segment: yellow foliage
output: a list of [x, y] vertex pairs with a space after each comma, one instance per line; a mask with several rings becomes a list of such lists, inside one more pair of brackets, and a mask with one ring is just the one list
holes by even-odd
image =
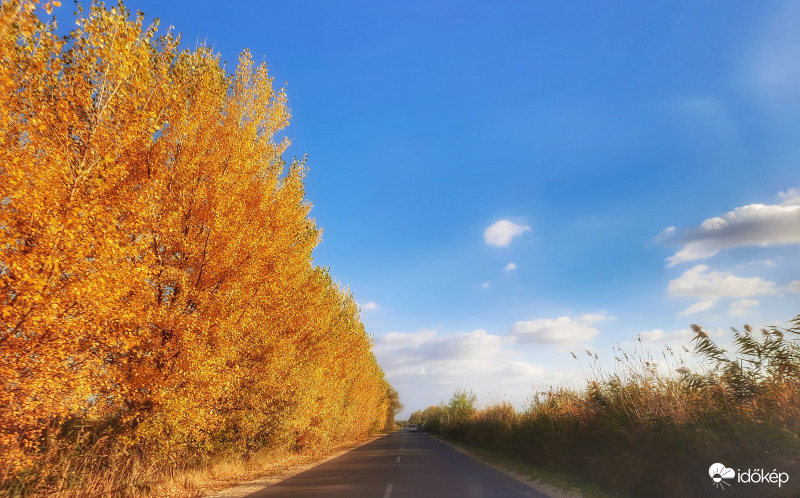
[[0, 475], [10, 476], [36, 464], [40, 449], [68, 420], [93, 418], [113, 427], [122, 445], [153, 441], [211, 452], [230, 442], [250, 448], [276, 444], [310, 449], [373, 432], [382, 426], [388, 386], [373, 355], [353, 298], [310, 258], [320, 236], [304, 197], [305, 163], [296, 160], [286, 169], [282, 156], [290, 142], [276, 137], [290, 119], [285, 92], [274, 88], [265, 64], [256, 65], [245, 51], [233, 75], [226, 75], [217, 56], [207, 48], [179, 51], [179, 39], [169, 33], [156, 39], [156, 26], [144, 28], [141, 14], [133, 18], [121, 4], [109, 10], [99, 3], [80, 16], [68, 40], [56, 38], [53, 24], [43, 24], [35, 17], [35, 1], [3, 1], [0, 27], [0, 368]]

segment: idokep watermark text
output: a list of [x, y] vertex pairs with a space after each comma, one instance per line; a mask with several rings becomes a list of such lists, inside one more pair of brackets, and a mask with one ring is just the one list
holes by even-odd
[[788, 473], [774, 469], [771, 471], [763, 469], [748, 469], [744, 470], [738, 469], [734, 470], [720, 463], [714, 463], [709, 468], [708, 472], [713, 482], [714, 486], [724, 490], [726, 486], [730, 487], [732, 482], [744, 484], [764, 484], [773, 485], [777, 484], [779, 488], [784, 484], [788, 482], [790, 477]]

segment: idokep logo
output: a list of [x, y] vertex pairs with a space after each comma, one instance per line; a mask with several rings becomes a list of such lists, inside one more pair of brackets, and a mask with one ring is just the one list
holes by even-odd
[[778, 472], [775, 468], [771, 473], [762, 469], [748, 469], [744, 471], [738, 469], [738, 477], [736, 471], [720, 463], [714, 463], [709, 468], [709, 474], [715, 487], [722, 489], [726, 486], [732, 485], [724, 480], [729, 479], [736, 479], [735, 482], [745, 484], [776, 484], [780, 487], [789, 481], [789, 475], [785, 472]]
[[723, 490], [725, 485], [729, 486], [731, 485], [723, 480], [726, 479], [733, 479], [736, 474], [734, 470], [720, 463], [714, 463], [709, 468], [709, 474], [713, 481], [715, 486]]

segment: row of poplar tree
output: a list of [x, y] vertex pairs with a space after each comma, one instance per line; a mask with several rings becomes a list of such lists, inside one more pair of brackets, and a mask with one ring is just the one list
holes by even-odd
[[123, 445], [146, 441], [209, 452], [230, 444], [248, 447], [279, 445], [316, 449], [382, 429], [391, 410], [390, 387], [375, 359], [352, 296], [311, 260], [320, 235], [304, 195], [305, 161], [285, 164], [282, 156], [290, 142], [277, 136], [290, 119], [285, 92], [274, 87], [265, 64], [257, 65], [243, 52], [233, 73], [227, 75], [218, 57], [207, 48], [179, 50], [179, 36], [159, 35], [121, 5], [109, 9], [98, 3], [79, 15], [71, 35], [58, 38], [53, 19], [36, 16], [60, 3], [4, 0], [0, 25], [0, 420], [0, 475], [10, 476], [35, 464], [44, 444], [75, 419], [110, 428]]

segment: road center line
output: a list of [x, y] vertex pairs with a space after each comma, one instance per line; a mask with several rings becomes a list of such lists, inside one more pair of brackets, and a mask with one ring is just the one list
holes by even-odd
[[385, 493], [383, 497], [384, 498], [390, 498], [391, 496], [391, 492], [393, 487], [393, 483], [389, 483], [387, 486]]
[[399, 463], [400, 459], [400, 458], [398, 455], [396, 462], [397, 463]]

